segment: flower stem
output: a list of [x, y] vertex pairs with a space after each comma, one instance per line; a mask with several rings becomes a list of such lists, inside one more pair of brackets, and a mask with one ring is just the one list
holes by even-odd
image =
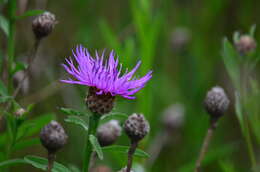
[[9, 33], [7, 43], [8, 47], [7, 51], [8, 55], [8, 84], [9, 88], [12, 88], [12, 84], [11, 81], [12, 77], [11, 75], [12, 71], [12, 67], [14, 59], [15, 43], [14, 37], [15, 33], [15, 24], [16, 6], [16, 0], [12, 0], [8, 1], [8, 14], [9, 24], [8, 31]]
[[128, 153], [128, 160], [126, 172], [130, 172], [131, 170], [133, 158], [133, 155], [138, 145], [138, 142], [134, 141], [131, 141], [131, 145], [129, 150]]
[[55, 158], [55, 153], [51, 152], [48, 152], [48, 162], [47, 171], [50, 172], [52, 171], [50, 170], [52, 170]]
[[90, 116], [89, 121], [89, 127], [87, 135], [86, 142], [87, 143], [85, 148], [84, 155], [83, 168], [83, 172], [88, 172], [89, 168], [90, 162], [92, 151], [92, 146], [90, 142], [89, 137], [91, 135], [95, 135], [96, 133], [96, 132], [101, 115], [97, 114], [92, 114], [94, 115]]
[[200, 151], [199, 157], [198, 158], [196, 162], [196, 166], [194, 172], [199, 172], [201, 167], [202, 160], [203, 160], [208, 149], [209, 144], [212, 138], [213, 132], [215, 130], [217, 123], [217, 119], [211, 119], [210, 127], [208, 129], [207, 134], [204, 139], [202, 147]]

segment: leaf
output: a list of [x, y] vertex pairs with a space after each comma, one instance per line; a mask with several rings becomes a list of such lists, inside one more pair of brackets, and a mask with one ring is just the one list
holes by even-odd
[[8, 38], [9, 34], [9, 29], [8, 31], [9, 24], [7, 20], [4, 16], [0, 15], [0, 27], [6, 35]]
[[26, 18], [27, 17], [39, 15], [45, 12], [44, 10], [31, 10], [27, 11], [21, 15], [20, 16], [16, 16], [16, 18], [17, 20]]
[[21, 62], [17, 62], [16, 61], [15, 66], [12, 70], [12, 74], [14, 74], [19, 71], [24, 70], [28, 67], [28, 64]]
[[222, 55], [225, 66], [228, 73], [233, 83], [236, 88], [239, 86], [239, 65], [237, 56], [236, 52], [233, 47], [226, 38], [225, 38], [223, 42], [223, 46]]
[[85, 113], [72, 109], [68, 108], [65, 108], [61, 107], [60, 110], [64, 113], [68, 115], [84, 116], [85, 116]]
[[13, 151], [24, 149], [31, 146], [35, 145], [39, 145], [40, 143], [40, 142], [39, 138], [31, 138], [29, 139], [20, 141], [15, 144], [13, 148]]
[[256, 28], [256, 24], [255, 24], [251, 26], [249, 33], [251, 37], [254, 37]]
[[50, 121], [55, 119], [55, 115], [51, 113], [47, 114], [44, 114], [34, 119], [27, 120], [27, 121], [22, 124], [19, 128], [17, 136], [18, 139], [21, 139], [23, 137], [28, 137], [33, 135], [39, 132], [44, 126], [50, 122]]
[[84, 120], [74, 115], [71, 115], [67, 117], [64, 121], [71, 123], [73, 123], [77, 125], [79, 125], [84, 128], [87, 132], [88, 130], [88, 126]]
[[[49, 161], [45, 158], [40, 157], [36, 156], [28, 155], [29, 156], [25, 156], [24, 159], [26, 162], [30, 164], [36, 168], [43, 169], [41, 170], [46, 170], [48, 162]], [[53, 167], [52, 172], [70, 172], [68, 168], [61, 164], [60, 163], [54, 162], [54, 163]]]
[[240, 125], [244, 131], [244, 127], [243, 123], [244, 124], [243, 120], [242, 107], [240, 100], [240, 96], [238, 92], [236, 90], [235, 95], [235, 109], [236, 115], [239, 121]]
[[1, 96], [0, 99], [0, 103], [5, 103], [11, 100], [13, 100], [13, 97], [11, 96]]
[[2, 80], [0, 80], [0, 95], [4, 96], [8, 96], [8, 92], [6, 87]]
[[[102, 148], [103, 151], [106, 152], [116, 152], [120, 153], [127, 154], [129, 149], [129, 146], [122, 146], [118, 145], [115, 145], [111, 146], [107, 146]], [[140, 149], [136, 149], [136, 152], [135, 150], [134, 156], [145, 158], [149, 158], [150, 156], [149, 154]]]
[[233, 42], [235, 42], [235, 43], [239, 41], [240, 34], [237, 30], [235, 33], [234, 31], [233, 38]]
[[101, 119], [101, 120], [108, 121], [112, 119], [116, 119], [122, 121], [126, 120], [128, 117], [129, 116], [125, 114], [120, 112], [112, 112], [114, 113], [110, 113], [102, 116]]
[[8, 166], [20, 164], [26, 164], [27, 162], [23, 159], [11, 159], [13, 160], [8, 160], [1, 162], [0, 163], [0, 169], [3, 167]]
[[97, 154], [100, 160], [103, 160], [103, 153], [100, 145], [97, 139], [94, 135], [90, 135], [89, 138], [90, 142], [92, 145], [94, 150]]

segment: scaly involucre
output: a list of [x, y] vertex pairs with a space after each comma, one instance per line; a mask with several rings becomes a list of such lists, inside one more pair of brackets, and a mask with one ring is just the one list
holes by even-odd
[[115, 55], [112, 50], [107, 60], [104, 59], [104, 53], [100, 56], [96, 51], [96, 57], [94, 58], [91, 56], [87, 49], [81, 46], [76, 47], [76, 52], [73, 52], [73, 55], [76, 61], [77, 65], [74, 65], [72, 58], [66, 59], [67, 64], [63, 64], [65, 70], [75, 79], [61, 80], [61, 81], [66, 83], [75, 84], [85, 85], [91, 87], [95, 87], [99, 90], [96, 94], [100, 95], [109, 93], [113, 96], [119, 95], [128, 99], [132, 99], [136, 98], [133, 95], [145, 86], [146, 83], [151, 79], [152, 75], [152, 71], [149, 71], [144, 77], [138, 78], [132, 77], [141, 64], [140, 60], [133, 69], [129, 72], [126, 70], [125, 74], [121, 75], [122, 68], [122, 64], [119, 65], [118, 57], [115, 60]]

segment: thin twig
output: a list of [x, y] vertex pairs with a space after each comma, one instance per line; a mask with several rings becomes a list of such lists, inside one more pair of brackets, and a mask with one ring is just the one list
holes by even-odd
[[50, 172], [52, 171], [50, 170], [52, 170], [55, 158], [55, 153], [51, 152], [48, 152], [48, 164], [47, 171]]
[[133, 158], [133, 155], [138, 145], [138, 142], [136, 141], [132, 141], [131, 144], [130, 148], [128, 152], [128, 160], [126, 172], [130, 172], [131, 170]]
[[200, 151], [199, 157], [198, 158], [196, 162], [196, 166], [194, 172], [200, 172], [201, 165], [202, 161], [203, 160], [208, 149], [209, 144], [212, 138], [213, 132], [215, 129], [217, 124], [217, 120], [211, 120], [210, 127], [208, 129], [207, 134], [204, 139], [202, 147]]

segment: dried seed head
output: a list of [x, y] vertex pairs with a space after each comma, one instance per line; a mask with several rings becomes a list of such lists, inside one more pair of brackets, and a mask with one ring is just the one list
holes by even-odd
[[20, 108], [14, 113], [15, 117], [19, 118], [23, 116], [26, 112], [26, 110], [22, 108]]
[[181, 104], [173, 104], [164, 111], [163, 116], [162, 122], [167, 131], [171, 131], [179, 128], [183, 125], [184, 119], [184, 106]]
[[121, 134], [121, 126], [120, 126], [118, 121], [116, 120], [110, 120], [110, 121], [100, 126], [97, 131], [97, 137], [99, 142], [101, 146], [107, 146], [113, 144]]
[[238, 52], [242, 55], [245, 55], [249, 53], [254, 51], [256, 48], [256, 43], [253, 37], [252, 37], [248, 35], [245, 35], [241, 36], [239, 40], [236, 42], [235, 43], [236, 48]]
[[49, 35], [52, 31], [54, 27], [57, 22], [54, 14], [53, 14], [49, 12], [43, 12], [45, 13], [41, 14], [34, 19], [32, 23], [32, 28], [36, 38], [39, 39], [40, 39]]
[[[122, 168], [120, 171], [117, 172], [127, 172], [127, 167]], [[135, 172], [132, 170], [130, 170], [130, 172]]]
[[98, 89], [94, 87], [90, 87], [88, 93], [86, 100], [85, 99], [88, 108], [89, 108], [91, 112], [100, 114], [101, 115], [109, 113], [113, 109], [115, 101], [115, 96], [112, 96], [110, 93], [98, 95], [97, 92], [99, 91]]
[[50, 153], [54, 153], [64, 146], [66, 144], [67, 140], [68, 137], [63, 128], [59, 123], [55, 121], [52, 121], [43, 128], [42, 129], [40, 133], [40, 139], [42, 144]]
[[204, 101], [205, 108], [207, 112], [211, 115], [212, 118], [217, 118], [223, 115], [226, 110], [228, 109], [229, 103], [230, 102], [223, 88], [216, 86], [217, 87], [213, 87], [210, 91], [209, 90]]
[[128, 117], [129, 118], [125, 121], [124, 125], [124, 129], [126, 133], [131, 140], [133, 142], [137, 142], [144, 138], [149, 132], [150, 128], [148, 121], [146, 120], [142, 114], [137, 114], [135, 113]]

